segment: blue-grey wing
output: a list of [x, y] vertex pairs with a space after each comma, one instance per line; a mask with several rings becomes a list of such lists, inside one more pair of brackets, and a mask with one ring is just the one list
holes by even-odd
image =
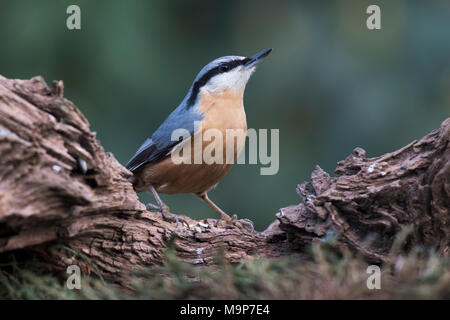
[[144, 165], [158, 162], [167, 157], [175, 146], [183, 141], [186, 137], [182, 138], [179, 136], [173, 137], [178, 139], [172, 140], [172, 135], [176, 129], [180, 129], [192, 136], [195, 128], [195, 121], [201, 121], [204, 117], [193, 108], [188, 109], [183, 105], [181, 105], [172, 112], [169, 116], [153, 134], [152, 137], [147, 139], [141, 146], [133, 157], [129, 161], [126, 166], [127, 169], [133, 172]]
[[126, 165], [126, 168], [132, 172], [136, 170], [143, 165], [147, 163], [153, 159], [157, 158], [159, 153], [156, 147], [156, 146], [151, 138], [148, 138], [142, 145], [135, 154], [129, 161]]

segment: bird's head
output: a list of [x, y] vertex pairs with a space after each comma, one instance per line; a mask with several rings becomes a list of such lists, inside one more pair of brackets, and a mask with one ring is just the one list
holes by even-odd
[[226, 56], [218, 58], [207, 64], [199, 73], [195, 79], [188, 96], [188, 104], [191, 105], [195, 104], [200, 90], [205, 90], [211, 93], [219, 93], [222, 91], [230, 90], [235, 90], [243, 93], [246, 85], [257, 64], [268, 55], [273, 49], [268, 49], [258, 53], [255, 55], [250, 57], [236, 56]]

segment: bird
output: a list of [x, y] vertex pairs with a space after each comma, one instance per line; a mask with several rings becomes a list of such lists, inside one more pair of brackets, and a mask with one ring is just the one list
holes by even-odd
[[[220, 216], [221, 220], [232, 223], [238, 220], [236, 215], [231, 216], [226, 213], [209, 198], [208, 194], [230, 170], [244, 147], [247, 130], [247, 123], [243, 100], [246, 85], [258, 63], [268, 56], [273, 49], [269, 48], [249, 57], [241, 56], [223, 56], [212, 61], [202, 68], [195, 78], [182, 102], [175, 108], [150, 137], [146, 139], [126, 165], [127, 169], [133, 173], [131, 181], [136, 192], [147, 192], [153, 195], [158, 205], [150, 203], [145, 207], [149, 210], [156, 210], [160, 211], [164, 220], [178, 223], [180, 219], [175, 214], [171, 214], [169, 208], [162, 200], [159, 194], [178, 194], [183, 193], [194, 194], [208, 204]], [[201, 137], [210, 129], [217, 131], [227, 138], [220, 146], [215, 139], [209, 143], [214, 147], [223, 148], [223, 153], [232, 146], [233, 157], [232, 161], [218, 161], [214, 163], [207, 163], [203, 161], [199, 163], [175, 163], [173, 159], [174, 154], [187, 145], [194, 146], [194, 152], [187, 157], [195, 158], [195, 152], [202, 152], [209, 146], [205, 139], [201, 140], [200, 151], [195, 150], [194, 141], [197, 137]], [[236, 130], [238, 142], [234, 146], [234, 139], [226, 137], [226, 130]], [[173, 139], [173, 133], [180, 128], [189, 134], [179, 139]], [[248, 219], [241, 219], [250, 225], [250, 229], [254, 230], [252, 222]]]

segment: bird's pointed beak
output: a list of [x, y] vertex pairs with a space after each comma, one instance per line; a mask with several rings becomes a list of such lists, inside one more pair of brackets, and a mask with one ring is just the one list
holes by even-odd
[[245, 67], [251, 67], [255, 65], [269, 55], [272, 50], [272, 48], [269, 48], [258, 53], [253, 56], [248, 58], [248, 61], [245, 62]]

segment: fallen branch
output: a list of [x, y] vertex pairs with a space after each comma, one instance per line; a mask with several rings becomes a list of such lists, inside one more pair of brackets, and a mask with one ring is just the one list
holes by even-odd
[[251, 233], [245, 228], [231, 227], [214, 219], [196, 221], [183, 216], [190, 224], [189, 228], [163, 221], [160, 214], [147, 212], [128, 181], [131, 175], [111, 154], [105, 152], [90, 129], [88, 122], [76, 107], [62, 96], [63, 91], [62, 82], [55, 82], [49, 88], [40, 76], [29, 80], [10, 80], [0, 76], [0, 255], [9, 252], [30, 252], [61, 268], [74, 263], [89, 271], [90, 263], [64, 249], [60, 244], [82, 253], [97, 266], [100, 274], [106, 278], [120, 283], [132, 269], [161, 263], [168, 240], [175, 234], [177, 253], [183, 260], [200, 265], [211, 265], [213, 253], [220, 248], [230, 262], [237, 262], [250, 256], [276, 257], [297, 254], [304, 245], [334, 234], [341, 243], [373, 260], [383, 261], [391, 247], [394, 236], [406, 225], [413, 225], [413, 233], [409, 240], [409, 246], [417, 244], [434, 247], [442, 254], [448, 255], [449, 242], [450, 154], [449, 148], [450, 118], [443, 122], [441, 128], [397, 151], [377, 158], [365, 158], [363, 149], [358, 148], [345, 160], [339, 163], [335, 173], [336, 177], [331, 177], [317, 166], [309, 182], [298, 185], [298, 193], [306, 200], [300, 204], [281, 209], [276, 215], [277, 219], [265, 232]]

